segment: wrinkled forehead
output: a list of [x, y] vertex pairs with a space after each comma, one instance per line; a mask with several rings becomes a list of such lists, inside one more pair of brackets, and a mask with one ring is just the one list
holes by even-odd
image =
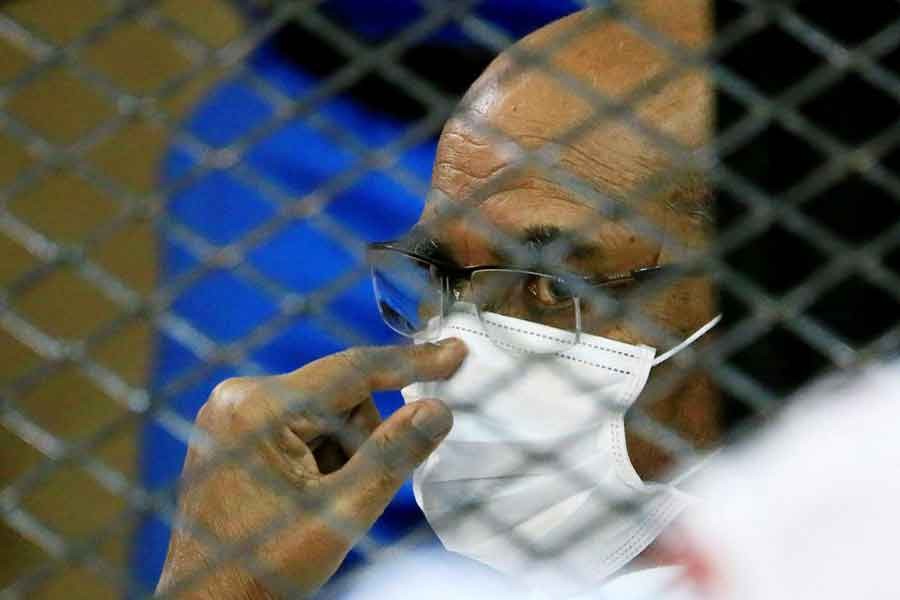
[[[681, 243], [697, 245], [704, 228], [684, 208], [703, 205], [709, 192], [697, 173], [669, 168], [666, 162], [640, 146], [639, 139], [624, 140], [625, 134], [621, 132], [616, 150], [595, 137], [570, 146], [552, 142], [541, 144], [535, 158], [520, 151], [539, 138], [518, 134], [521, 145], [514, 145], [483, 132], [466, 121], [454, 120], [445, 128], [434, 169], [431, 194], [418, 231], [428, 230], [429, 234], [473, 263], [488, 262], [497, 258], [487, 248], [533, 238], [540, 230], [566, 232], [558, 237], [583, 246], [592, 245], [610, 257], [623, 247], [641, 247], [645, 263], [658, 254], [668, 235], [678, 236]], [[603, 129], [603, 136], [614, 135], [615, 124]]]
[[427, 213], [430, 217], [451, 208], [487, 209], [500, 197], [507, 199], [512, 191], [521, 192], [516, 196], [524, 201], [536, 202], [540, 197], [591, 209], [601, 214], [618, 215], [629, 210], [642, 210], [649, 199], [656, 199], [672, 191], [672, 183], [680, 176], [661, 152], [622, 123], [596, 124], [576, 139], [566, 139], [565, 130], [556, 135], [553, 129], [559, 129], [560, 121], [518, 123], [505, 127], [499, 119], [486, 119], [472, 113], [451, 119], [441, 137], [433, 170]]

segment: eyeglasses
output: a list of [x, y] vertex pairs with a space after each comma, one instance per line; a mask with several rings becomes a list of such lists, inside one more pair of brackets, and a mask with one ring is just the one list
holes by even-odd
[[547, 273], [533, 270], [489, 265], [459, 267], [426, 257], [406, 249], [394, 242], [369, 244], [368, 253], [375, 296], [382, 318], [389, 327], [404, 336], [428, 339], [428, 332], [438, 331], [442, 321], [453, 309], [456, 303], [463, 303], [474, 308], [485, 330], [494, 342], [500, 345], [518, 346], [515, 331], [503, 317], [522, 319], [555, 328], [551, 343], [542, 345], [541, 352], [560, 352], [578, 343], [583, 327], [595, 303], [585, 301], [592, 296], [609, 295], [654, 277], [667, 270], [669, 266], [650, 266], [602, 278]]

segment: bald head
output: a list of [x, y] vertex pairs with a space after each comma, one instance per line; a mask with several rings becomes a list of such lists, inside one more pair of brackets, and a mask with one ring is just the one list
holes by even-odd
[[[670, 55], [620, 19], [598, 10], [586, 10], [564, 18], [536, 31], [499, 56], [476, 81], [443, 131], [433, 174], [432, 187], [454, 202], [478, 204], [523, 183], [541, 193], [597, 205], [597, 199], [584, 197], [539, 166], [523, 167], [518, 147], [542, 152], [565, 173], [586, 183], [603, 198], [614, 198], [638, 208], [635, 196], [649, 194], [663, 206], [673, 208], [702, 224], [706, 219], [707, 192], [698, 169], [683, 166], [690, 150], [704, 146], [711, 134], [712, 99], [708, 79], [701, 70], [682, 68]], [[644, 0], [632, 2], [628, 12], [649, 30], [685, 48], [701, 50], [711, 34], [708, 0]], [[512, 168], [525, 172], [523, 177], [502, 175]], [[650, 218], [665, 216], [655, 211]]]

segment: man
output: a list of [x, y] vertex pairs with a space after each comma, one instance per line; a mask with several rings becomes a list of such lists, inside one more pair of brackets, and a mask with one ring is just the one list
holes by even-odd
[[[184, 135], [175, 136], [159, 171], [166, 195], [166, 217], [157, 225], [160, 260], [159, 288], [172, 289], [171, 314], [214, 344], [240, 344], [250, 360], [208, 362], [181, 330], [161, 324], [155, 338], [150, 390], [168, 408], [191, 422], [218, 382], [240, 374], [285, 372], [353, 345], [396, 344], [397, 338], [383, 322], [372, 299], [371, 282], [357, 274], [360, 260], [323, 220], [365, 242], [396, 239], [418, 220], [427, 194], [419, 191], [430, 178], [439, 132], [432, 121], [424, 131], [419, 123], [428, 111], [408, 90], [390, 83], [377, 69], [356, 70], [360, 56], [348, 56], [315, 21], [322, 16], [375, 48], [390, 43], [398, 31], [415, 28], [418, 34], [403, 51], [403, 62], [424, 81], [454, 98], [460, 97], [497, 54], [449, 26], [452, 14], [431, 20], [425, 31], [416, 25], [422, 13], [415, 2], [392, 2], [389, 9], [367, 0], [332, 0], [283, 23], [247, 56], [240, 69], [218, 83], [193, 109], [183, 125]], [[179, 479], [187, 447], [165, 419], [148, 419], [142, 427], [141, 483], [152, 491], [171, 489]], [[472, 12], [516, 38], [579, 9], [576, 0], [532, 0], [525, 5], [507, 0], [484, 0]], [[141, 518], [132, 552], [133, 579], [153, 590], [161, 573], [170, 535], [167, 521], [150, 512]], [[396, 539], [422, 520], [408, 486], [403, 486], [371, 534], [382, 542]], [[335, 284], [327, 313], [273, 310], [273, 300], [290, 293], [304, 296]], [[329, 199], [322, 212], [278, 222], [277, 204], [303, 204], [313, 191]], [[229, 2], [247, 16], [248, 28], [259, 32], [276, 7], [246, 0]], [[222, 151], [241, 146], [241, 168], [209, 169], [201, 147]], [[207, 253], [224, 247], [241, 247], [241, 269], [214, 269]], [[357, 171], [365, 155], [390, 145], [391, 163]], [[380, 411], [392, 412], [399, 394], [388, 392], [375, 401]], [[301, 113], [287, 116], [272, 104], [279, 95]], [[357, 146], [319, 126], [320, 118], [359, 142]], [[279, 324], [246, 344], [248, 333], [264, 327], [274, 318]], [[314, 97], [315, 121], [302, 109]], [[337, 92], [324, 97], [313, 91], [325, 85]], [[250, 173], [270, 185], [259, 186]], [[359, 557], [352, 552], [348, 567]]]
[[[668, 275], [642, 291], [634, 274], [686, 262], [709, 241], [708, 194], [687, 150], [701, 147], [710, 137], [711, 91], [701, 71], [673, 71], [678, 62], [629, 27], [594, 12], [581, 12], [539, 30], [499, 57], [473, 86], [442, 134], [432, 178], [432, 198], [410, 237], [390, 246], [446, 270], [488, 264], [553, 271], [528, 283], [528, 301], [548, 306], [572, 301], [552, 285], [576, 280], [614, 282], [593, 295], [586, 292], [574, 339], [583, 333], [637, 348], [640, 343], [666, 349], [711, 321], [716, 314], [712, 283], [700, 276]], [[437, 448], [452, 429], [454, 416], [438, 398], [413, 400], [382, 422], [371, 401], [371, 392], [451, 377], [464, 361], [468, 347], [457, 339], [392, 348], [358, 348], [322, 359], [281, 376], [227, 380], [217, 387], [196, 419], [201, 432], [187, 456], [181, 505], [185, 525], [174, 534], [159, 589], [192, 597], [269, 597], [287, 590], [311, 595], [331, 577], [349, 550], [383, 510], [404, 479]], [[702, 448], [718, 436], [716, 390], [702, 373], [674, 377], [668, 365], [653, 370], [653, 382], [642, 400], [648, 412]], [[636, 3], [635, 14], [648, 26], [682, 46], [698, 48], [708, 39], [710, 25], [705, 4], [658, 1]], [[627, 455], [640, 477], [659, 477], [673, 460], [663, 448], [629, 434]], [[590, 114], [599, 105], [574, 88], [585, 88], [596, 97], [632, 102], [633, 113]], [[655, 563], [653, 546], [645, 545], [634, 565]], [[524, 57], [550, 55], [549, 65], [522, 66]], [[544, 158], [532, 162], [521, 150], [537, 149]], [[455, 298], [475, 302], [464, 288]]]

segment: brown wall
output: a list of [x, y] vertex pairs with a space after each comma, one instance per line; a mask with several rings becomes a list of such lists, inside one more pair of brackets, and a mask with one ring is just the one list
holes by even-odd
[[[68, 442], [85, 441], [113, 423], [114, 431], [91, 454], [133, 481], [135, 474], [137, 419], [118, 401], [103, 392], [76, 367], [63, 365], [41, 375], [14, 399], [15, 407], [46, 431]], [[15, 311], [49, 335], [69, 339], [83, 338], [124, 311], [72, 268], [55, 268], [29, 280], [25, 275], [41, 266], [41, 260], [0, 230], [0, 285], [14, 293], [10, 300]], [[62, 463], [53, 466], [21, 500], [22, 507], [69, 543], [82, 543], [105, 531], [98, 546], [98, 554], [118, 568], [123, 568], [130, 529], [126, 501], [107, 490], [77, 465]], [[61, 243], [79, 245], [123, 209], [122, 199], [66, 167], [49, 170], [8, 198], [8, 212], [44, 235]], [[2, 109], [55, 144], [69, 144], [116, 115], [116, 105], [80, 81], [69, 68], [58, 67], [40, 73], [0, 105]], [[121, 24], [78, 53], [85, 63], [121, 87], [138, 94], [148, 93], [193, 65], [172, 39], [148, 21]], [[27, 596], [47, 598], [101, 598], [121, 596], [121, 589], [88, 566], [55, 563], [43, 549], [0, 520], [0, 590], [36, 568], [49, 567], [49, 576]], [[134, 119], [110, 131], [79, 152], [88, 163], [131, 193], [145, 194], [153, 191], [157, 164], [169, 136], [164, 127], [146, 120]], [[105, 0], [22, 0], [0, 3], [4, 14], [58, 44], [71, 43], [111, 13]], [[86, 252], [90, 259], [142, 294], [152, 290], [156, 259], [151, 221], [135, 219]], [[135, 319], [89, 350], [91, 358], [137, 388], [144, 385], [148, 364], [151, 328], [146, 320]], [[240, 33], [240, 22], [222, 0], [167, 0], [157, 3], [159, 12], [190, 30], [209, 45], [220, 47]], [[15, 425], [8, 420], [0, 426], [0, 480], [4, 489], [20, 476], [47, 465], [47, 458], [13, 431]], [[0, 325], [0, 388], [18, 381], [46, 361]], [[0, 125], [0, 188], [4, 189], [40, 161], [40, 156]], [[17, 80], [37, 59], [28, 47], [0, 30], [0, 85]], [[219, 74], [209, 69], [159, 105], [176, 117], [183, 114]]]

